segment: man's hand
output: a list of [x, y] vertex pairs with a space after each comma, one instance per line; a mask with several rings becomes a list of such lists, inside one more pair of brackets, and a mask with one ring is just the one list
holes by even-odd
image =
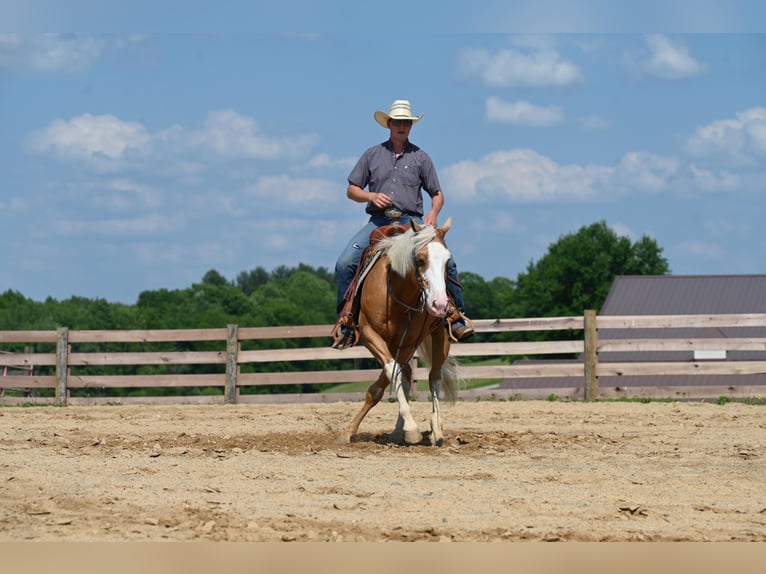
[[372, 193], [373, 197], [372, 202], [374, 205], [380, 209], [385, 209], [393, 205], [393, 201], [391, 197], [385, 194], [381, 193]]

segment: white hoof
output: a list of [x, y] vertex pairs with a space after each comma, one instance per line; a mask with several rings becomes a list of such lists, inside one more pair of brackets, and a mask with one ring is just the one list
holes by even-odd
[[404, 431], [404, 442], [411, 445], [418, 444], [422, 441], [422, 433], [418, 430], [412, 430], [410, 431]]

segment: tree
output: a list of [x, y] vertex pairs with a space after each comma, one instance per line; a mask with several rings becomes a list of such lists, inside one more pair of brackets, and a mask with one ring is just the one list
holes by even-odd
[[266, 284], [270, 279], [270, 274], [262, 267], [260, 266], [249, 271], [243, 271], [238, 274], [236, 280], [236, 286], [248, 296], [262, 285]]
[[202, 279], [203, 284], [220, 286], [225, 285], [228, 283], [224, 276], [214, 269], [211, 269], [205, 273]]
[[519, 274], [517, 282], [517, 303], [520, 316], [533, 317], [582, 315], [585, 309], [600, 309], [617, 275], [660, 275], [669, 273], [668, 261], [661, 255], [662, 250], [653, 239], [645, 236], [633, 245], [628, 237], [618, 236], [603, 220], [588, 226], [584, 226], [576, 233], [563, 236], [555, 243], [550, 246], [548, 253], [536, 262], [530, 262], [525, 273]]

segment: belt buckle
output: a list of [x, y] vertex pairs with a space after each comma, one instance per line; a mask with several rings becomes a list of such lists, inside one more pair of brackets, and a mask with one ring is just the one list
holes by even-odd
[[403, 214], [401, 210], [395, 207], [389, 207], [384, 211], [384, 215], [395, 222], [398, 222]]

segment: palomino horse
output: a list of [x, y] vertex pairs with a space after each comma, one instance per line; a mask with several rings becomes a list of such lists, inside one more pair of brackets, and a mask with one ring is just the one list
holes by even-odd
[[429, 385], [432, 398], [431, 431], [430, 444], [441, 446], [444, 441], [439, 399], [443, 389], [447, 399], [454, 403], [457, 395], [458, 378], [456, 361], [449, 356], [450, 342], [445, 325], [445, 319], [450, 307], [445, 281], [447, 261], [451, 257], [443, 238], [451, 226], [450, 217], [443, 227], [421, 226], [412, 220], [412, 228], [401, 234], [382, 239], [377, 247], [382, 253], [367, 275], [361, 288], [359, 318], [358, 322], [361, 341], [383, 367], [381, 374], [367, 391], [364, 404], [347, 428], [341, 440], [350, 441], [367, 413], [381, 400], [385, 389], [390, 383], [395, 392], [399, 405], [397, 423], [392, 437], [394, 441], [415, 444], [421, 443], [422, 436], [412, 415], [408, 399], [412, 383], [412, 371], [410, 363], [417, 349], [421, 360], [429, 367]]

